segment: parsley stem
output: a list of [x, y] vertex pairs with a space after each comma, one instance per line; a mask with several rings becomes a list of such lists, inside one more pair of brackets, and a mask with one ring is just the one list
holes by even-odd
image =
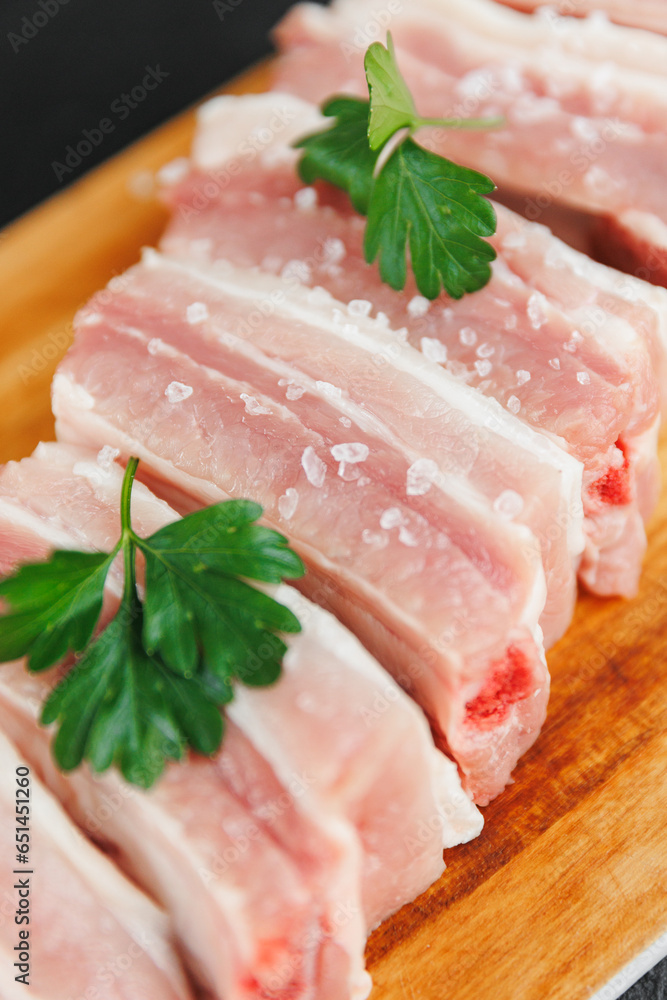
[[131, 456], [127, 464], [122, 484], [120, 505], [121, 525], [122, 536], [121, 541], [123, 551], [125, 584], [124, 589], [124, 597], [134, 600], [136, 596], [135, 547], [131, 522], [131, 496], [134, 480], [140, 459]]
[[467, 129], [497, 128], [505, 124], [505, 119], [501, 116], [497, 117], [479, 118], [415, 118], [412, 127], [413, 131], [419, 128], [429, 126], [437, 126], [446, 128]]

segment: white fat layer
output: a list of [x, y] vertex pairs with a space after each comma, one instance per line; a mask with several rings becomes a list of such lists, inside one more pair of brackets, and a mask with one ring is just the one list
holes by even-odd
[[[478, 65], [497, 64], [504, 58], [519, 60], [522, 67], [540, 69], [547, 58], [561, 73], [568, 73], [587, 83], [590, 77], [592, 63], [613, 63], [613, 85], [625, 93], [648, 96], [656, 102], [665, 92], [660, 87], [667, 62], [667, 39], [648, 31], [618, 25], [596, 18], [558, 17], [552, 10], [549, 17], [528, 16], [487, 0], [420, 0], [419, 5], [404, 6], [395, 16], [396, 29], [408, 22], [425, 26], [433, 34], [446, 29], [450, 37], [460, 36], [462, 46], [473, 47]], [[329, 23], [328, 32], [329, 38], [342, 28], [362, 27], [374, 7], [374, 0], [339, 0], [335, 7], [339, 26]], [[321, 30], [314, 16], [308, 26]]]
[[[413, 347], [400, 341], [375, 320], [357, 316], [354, 324], [336, 323], [334, 313], [339, 304], [324, 291], [295, 288], [285, 292], [275, 311], [286, 318], [310, 325], [314, 323], [330, 335], [374, 356], [381, 355], [387, 364], [421, 382], [452, 408], [461, 411], [471, 423], [503, 438], [554, 470], [561, 495], [561, 506], [568, 511], [567, 530], [568, 552], [575, 559], [584, 548], [583, 513], [581, 501], [583, 465], [552, 440], [508, 413], [498, 402], [463, 384], [439, 366], [432, 363]], [[251, 301], [259, 294], [268, 294], [283, 286], [270, 276], [256, 272], [239, 272], [227, 265], [199, 269], [188, 262], [163, 256], [152, 250], [144, 253], [143, 264], [152, 269], [177, 269], [227, 295]], [[466, 503], [474, 503], [488, 511], [489, 501], [463, 479], [448, 473], [439, 477], [438, 486]], [[327, 401], [335, 405], [360, 426], [387, 439], [393, 437], [385, 426], [355, 404], [344, 398], [335, 401], [327, 396]], [[299, 383], [318, 395], [316, 383], [299, 373]], [[410, 453], [412, 462], [420, 457], [401, 443], [393, 441], [402, 451]]]
[[[597, 288], [631, 303], [637, 301], [653, 309], [658, 322], [664, 347], [667, 351], [667, 289], [653, 285], [634, 276], [616, 270], [594, 260], [552, 236], [553, 243], [550, 252], [552, 261], [557, 251], [557, 259], [577, 274], [589, 281]], [[627, 322], [606, 311], [604, 324], [589, 324], [594, 332], [589, 334], [604, 350], [614, 356], [621, 352], [631, 352], [636, 348], [643, 349], [645, 342], [641, 334]], [[667, 246], [667, 226], [654, 216], [638, 212], [625, 212], [620, 218], [621, 223], [640, 237], [654, 244]], [[569, 310], [569, 315], [576, 317], [577, 310]], [[645, 224], [648, 228], [643, 230]]]
[[285, 158], [298, 159], [298, 151], [290, 148], [293, 141], [308, 132], [317, 130], [331, 121], [322, 116], [315, 106], [292, 95], [276, 91], [261, 94], [245, 96], [241, 105], [236, 97], [229, 95], [218, 96], [203, 104], [198, 113], [198, 127], [193, 146], [193, 161], [201, 170], [211, 170], [233, 159], [248, 164], [256, 157], [264, 155], [277, 148]]
[[[106, 468], [98, 464], [96, 450], [62, 442], [40, 442], [26, 462], [38, 461], [50, 470], [61, 469], [63, 476], [73, 475], [86, 481], [97, 501], [113, 510], [116, 520], [124, 469], [113, 460]], [[89, 534], [84, 521], [80, 529], [76, 526], [74, 517], [65, 527], [60, 527], [54, 522], [40, 515], [30, 513], [29, 506], [12, 507], [14, 523], [19, 523], [19, 518], [25, 515], [30, 521], [26, 520], [26, 525], [55, 547], [70, 548], [74, 542], [88, 549], [92, 548]], [[135, 479], [132, 492], [133, 508], [133, 518], [139, 530], [153, 532], [179, 517], [167, 503], [157, 497], [139, 481]], [[121, 451], [111, 448], [117, 457]], [[7, 503], [0, 498], [0, 508]]]
[[73, 539], [71, 533], [23, 507], [4, 498], [0, 498], [0, 519], [5, 519], [17, 527], [26, 529], [34, 533], [54, 548], [65, 549], [71, 548]]
[[[102, 906], [108, 909], [123, 928], [160, 967], [176, 973], [166, 940], [169, 928], [167, 916], [139, 890], [132, 885], [109, 860], [82, 835], [49, 792], [45, 789], [33, 773], [31, 779], [31, 795], [34, 806], [31, 823], [68, 859], [75, 857], [77, 873], [87, 882]], [[5, 736], [0, 733], [0, 749], [4, 764], [11, 762], [13, 771], [22, 762]]]

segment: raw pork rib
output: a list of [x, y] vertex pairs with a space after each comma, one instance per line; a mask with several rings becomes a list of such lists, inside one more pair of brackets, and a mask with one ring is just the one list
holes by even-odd
[[[169, 941], [170, 929], [166, 916], [118, 871], [116, 867], [80, 833], [35, 775], [30, 773], [30, 816], [27, 825], [30, 835], [30, 865], [21, 866], [12, 862], [16, 851], [16, 834], [25, 828], [16, 822], [16, 769], [26, 765], [10, 742], [0, 732], [0, 755], [3, 771], [0, 786], [0, 847], [4, 861], [0, 886], [3, 901], [0, 922], [0, 990], [3, 1000], [19, 1000], [27, 995], [36, 1000], [66, 1000], [73, 997], [102, 997], [106, 1000], [122, 1000], [139, 996], [144, 1000], [189, 1000], [191, 994]], [[22, 970], [15, 967], [20, 930], [29, 930], [28, 949], [30, 956], [29, 987], [15, 980]], [[29, 923], [16, 924], [13, 916], [19, 905], [19, 886], [28, 880]]]
[[[86, 766], [65, 777], [51, 763], [46, 731], [35, 727], [36, 714], [50, 683], [48, 677], [29, 675], [20, 663], [0, 667], [0, 721], [89, 834], [111, 843], [133, 875], [165, 903], [201, 977], [226, 998], [252, 996], [256, 976], [278, 996], [329, 997], [364, 996], [367, 986], [362, 961], [366, 930], [426, 888], [442, 871], [442, 847], [467, 840], [479, 833], [482, 818], [461, 789], [455, 766], [433, 747], [423, 715], [336, 620], [287, 587], [279, 587], [276, 598], [294, 608], [304, 626], [301, 635], [290, 638], [281, 681], [270, 689], [239, 690], [238, 699], [228, 710], [228, 730], [222, 751], [213, 762], [193, 756], [186, 765], [173, 765], [150, 794], [129, 787], [115, 773], [93, 778]], [[116, 538], [121, 473], [108, 448], [98, 455], [65, 445], [41, 445], [32, 458], [6, 465], [0, 477], [0, 540], [5, 574], [17, 559], [42, 558], [53, 546], [108, 547]], [[150, 533], [177, 515], [138, 483], [133, 494], [133, 521], [140, 534]]]
[[[651, 365], [664, 366], [661, 348], [663, 314], [653, 299], [664, 299], [664, 291], [596, 264], [554, 238], [549, 231], [498, 206], [499, 227], [493, 242], [499, 254], [490, 285], [458, 302], [443, 299], [430, 305], [412, 286], [398, 294], [382, 283], [376, 267], [366, 265], [363, 255], [363, 220], [345, 208], [334, 208], [327, 186], [303, 190], [295, 173], [296, 152], [285, 146], [279, 134], [240, 174], [230, 171], [242, 122], [259, 133], [277, 110], [312, 129], [313, 107], [277, 93], [255, 97], [215, 99], [203, 108], [193, 152], [193, 170], [167, 191], [175, 215], [161, 245], [171, 253], [199, 259], [226, 258], [244, 266], [256, 265], [280, 274], [286, 298], [299, 281], [324, 287], [341, 303], [348, 322], [360, 323], [354, 312], [363, 306], [382, 312], [395, 329], [406, 328], [412, 345], [434, 360], [444, 362], [458, 378], [492, 396], [537, 430], [546, 432], [584, 464], [583, 501], [586, 518], [586, 550], [579, 574], [588, 587], [599, 594], [635, 594], [646, 543], [643, 522], [656, 504], [659, 478], [656, 443], [659, 414], [659, 387]], [[543, 621], [546, 646], [561, 635], [568, 616], [554, 614], [554, 592], [563, 611], [564, 572], [551, 573], [559, 546], [561, 566], [566, 557], [561, 510], [545, 507], [546, 522], [527, 506], [524, 519], [544, 545], [545, 533], [552, 551], [544, 557], [549, 595]], [[422, 420], [409, 443], [420, 437], [433, 460], [441, 453], [435, 433], [426, 438]], [[525, 484], [504, 483], [525, 496], [535, 491], [535, 485], [515, 459], [513, 470]], [[406, 433], [404, 410], [391, 396], [399, 433]], [[570, 517], [574, 511], [571, 497], [565, 500]], [[552, 491], [553, 474], [542, 486]]]
[[[664, 0], [558, 0], [554, 3], [547, 4], [540, 0], [497, 0], [521, 11], [530, 12], [539, 9], [545, 18], [553, 19], [559, 16], [583, 16], [588, 15], [599, 18], [596, 23], [605, 23], [600, 19], [607, 16], [616, 23], [667, 34], [667, 11]], [[555, 21], [556, 28], [560, 22]]]
[[[667, 187], [665, 183], [667, 92], [667, 38], [595, 19], [551, 19], [516, 12], [489, 0], [420, 0], [402, 6], [390, 19], [398, 60], [422, 115], [438, 117], [504, 115], [506, 126], [494, 131], [432, 130], [419, 139], [455, 161], [488, 173], [498, 185], [527, 194], [526, 215], [536, 220], [544, 207], [554, 202], [615, 218], [617, 233], [626, 251], [647, 237], [655, 248], [655, 259], [641, 276], [659, 284], [667, 281]], [[370, 0], [337, 0], [331, 9], [305, 3], [293, 9], [278, 30], [281, 46], [288, 50], [277, 76], [277, 85], [315, 101], [350, 88], [367, 94], [362, 66], [368, 26], [374, 24], [375, 4]]]
[[[529, 530], [500, 514], [470, 481], [423, 464], [380, 419], [323, 376], [337, 370], [338, 344], [330, 352], [331, 363], [319, 379], [301, 377], [269, 347], [272, 330], [277, 345], [292, 327], [318, 339], [318, 315], [306, 310], [283, 317], [272, 299], [281, 289], [271, 277], [237, 272], [227, 281], [222, 267], [219, 284], [186, 269], [179, 276], [173, 264], [150, 252], [143, 263], [125, 274], [117, 290], [100, 293], [78, 317], [76, 340], [55, 378], [53, 400], [59, 439], [91, 445], [105, 443], [141, 457], [155, 489], [180, 510], [230, 496], [251, 496], [264, 506], [266, 523], [283, 528], [310, 568], [301, 586], [307, 595], [334, 612], [417, 699], [436, 722], [478, 802], [485, 803], [503, 788], [519, 755], [533, 743], [545, 714], [548, 686], [539, 626], [546, 591], [537, 543]], [[322, 305], [321, 293], [307, 292], [313, 303]], [[371, 359], [367, 371], [373, 381], [376, 368]]]

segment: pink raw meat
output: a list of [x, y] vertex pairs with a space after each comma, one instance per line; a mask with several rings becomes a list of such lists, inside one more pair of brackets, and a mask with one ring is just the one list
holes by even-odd
[[[0, 753], [3, 771], [0, 786], [0, 847], [4, 860], [0, 886], [3, 901], [0, 922], [0, 990], [3, 1000], [19, 1000], [27, 995], [36, 1000], [67, 1000], [73, 996], [122, 1000], [140, 996], [144, 1000], [188, 1000], [192, 997], [171, 944], [168, 918], [80, 833], [33, 772], [29, 774], [29, 799], [17, 798], [17, 769], [27, 767], [10, 742], [0, 732]], [[18, 835], [26, 829], [29, 834], [29, 865], [13, 863]], [[15, 978], [27, 972], [20, 965], [18, 947], [26, 942], [18, 934], [28, 930], [28, 986]], [[27, 800], [30, 809], [26, 825], [16, 818], [17, 803], [22, 807]], [[20, 923], [14, 919], [20, 904], [20, 894], [27, 905]]]
[[[549, 231], [500, 207], [493, 279], [486, 288], [457, 302], [445, 298], [432, 304], [417, 294], [413, 283], [401, 294], [381, 283], [376, 266], [368, 266], [363, 259], [363, 220], [348, 209], [333, 206], [327, 187], [301, 188], [294, 168], [295, 154], [277, 134], [241, 173], [228, 173], [238, 145], [237, 133], [242, 127], [259, 129], [278, 108], [295, 120], [301, 113], [305, 131], [312, 129], [313, 107], [278, 93], [250, 98], [219, 98], [204, 107], [194, 149], [194, 168], [169, 189], [167, 197], [175, 212], [162, 246], [171, 253], [192, 256], [203, 262], [220, 257], [280, 274], [286, 296], [297, 282], [322, 286], [343, 303], [359, 301], [386, 316], [393, 329], [406, 328], [410, 342], [435, 361], [444, 361], [452, 374], [498, 400], [534, 428], [547, 434], [585, 464], [583, 500], [586, 517], [586, 550], [579, 574], [588, 587], [601, 594], [635, 594], [646, 543], [643, 522], [656, 504], [659, 480], [656, 442], [659, 413], [659, 387], [652, 366], [662, 373], [665, 384], [663, 291], [595, 263], [554, 238]], [[551, 602], [544, 613], [547, 646], [561, 633], [565, 616], [550, 621]], [[544, 545], [545, 526], [527, 509], [527, 522]], [[549, 593], [562, 599], [564, 575], [561, 571]], [[544, 558], [548, 585], [553, 554]], [[428, 439], [428, 455], [437, 459], [437, 447]], [[403, 407], [397, 406], [396, 421], [404, 427]], [[523, 495], [535, 488], [526, 479]]]
[[[243, 325], [277, 327], [279, 318], [261, 292], [268, 279], [261, 277], [217, 298], [214, 288], [193, 276], [178, 286], [155, 254], [116, 283], [116, 291], [101, 292], [79, 316], [77, 339], [54, 383], [54, 403], [60, 439], [89, 444], [109, 443], [140, 456], [172, 503], [184, 509], [231, 495], [250, 495], [263, 504], [267, 523], [284, 527], [309, 566], [303, 590], [336, 613], [417, 697], [438, 724], [478, 801], [487, 801], [503, 787], [519, 755], [534, 741], [545, 712], [547, 687], [538, 621], [544, 605], [545, 585], [536, 543], [529, 530], [500, 515], [466, 480], [439, 475], [411, 490], [415, 459], [378, 420], [345, 397], [339, 387], [311, 380], [302, 393], [289, 391], [290, 368], [240, 336]], [[477, 710], [479, 695], [494, 689], [504, 677], [495, 709]], [[346, 446], [352, 443], [356, 456], [350, 462]]]
[[[96, 779], [85, 766], [66, 778], [51, 763], [45, 730], [35, 728], [35, 716], [51, 681], [26, 673], [21, 664], [7, 664], [0, 670], [0, 719], [86, 830], [119, 851], [127, 868], [169, 907], [199, 975], [226, 996], [245, 996], [255, 977], [277, 986], [271, 996], [362, 996], [367, 986], [361, 958], [366, 929], [426, 888], [442, 871], [442, 848], [477, 835], [482, 819], [461, 789], [454, 765], [433, 748], [423, 716], [361, 647], [333, 618], [287, 587], [279, 587], [278, 599], [293, 606], [303, 624], [303, 633], [290, 638], [283, 679], [271, 689], [243, 691], [229, 711], [229, 729], [221, 754], [213, 761], [192, 757], [186, 766], [173, 765], [150, 794], [132, 788], [112, 773]], [[53, 544], [108, 548], [117, 534], [120, 472], [108, 447], [99, 455], [65, 445], [41, 445], [33, 457], [5, 467], [0, 478], [0, 535], [6, 555], [2, 572], [10, 570], [16, 526], [22, 529], [21, 557], [42, 558]], [[177, 515], [138, 483], [133, 494], [133, 520], [140, 534], [150, 533]], [[204, 930], [191, 913], [199, 906], [212, 927]], [[272, 865], [282, 874], [268, 875]], [[180, 873], [167, 874], [166, 864]]]
[[558, 0], [554, 3], [547, 4], [540, 0], [497, 0], [509, 6], [527, 12], [538, 10], [557, 27], [559, 23], [557, 18], [564, 16], [590, 16], [598, 20], [593, 22], [604, 26], [603, 18], [608, 17], [615, 23], [667, 34], [667, 11], [664, 0]]
[[[552, 24], [548, 18], [520, 13], [487, 0], [419, 0], [396, 11], [390, 24], [399, 62], [422, 115], [439, 117], [504, 115], [506, 126], [494, 131], [432, 130], [421, 139], [455, 161], [488, 173], [497, 184], [530, 196], [525, 208], [530, 218], [538, 219], [542, 210], [554, 202], [621, 219], [623, 245], [635, 244], [637, 215], [655, 220], [642, 232], [665, 231], [667, 216], [665, 170], [667, 139], [664, 124], [667, 113], [667, 40], [660, 36], [594, 19], [563, 18]], [[362, 62], [369, 26], [375, 22], [372, 0], [337, 0], [330, 9], [304, 3], [292, 10], [277, 32], [285, 53], [276, 78], [278, 86], [316, 101], [342, 90], [366, 93]], [[648, 279], [659, 282], [664, 276], [652, 269]]]

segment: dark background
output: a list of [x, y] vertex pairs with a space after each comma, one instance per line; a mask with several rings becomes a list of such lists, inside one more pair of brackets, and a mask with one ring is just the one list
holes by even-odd
[[[270, 51], [269, 30], [292, 3], [286, 0], [23, 0], [0, 0], [0, 227], [12, 219], [216, 87]], [[70, 171], [65, 162], [68, 145], [76, 146], [105, 117], [114, 127], [79, 165]], [[149, 66], [169, 75], [133, 109], [122, 103], [122, 96], [141, 83]], [[62, 164], [65, 169], [54, 168], [54, 162]]]
[[[269, 30], [292, 3], [287, 0], [64, 0], [0, 0], [0, 227], [182, 109], [270, 51]], [[665, 1000], [667, 996], [667, 962], [663, 962], [626, 994], [627, 1000]], [[65, 173], [67, 149], [85, 139], [84, 130], [96, 130], [105, 117], [114, 127], [78, 165]], [[140, 84], [148, 66], [167, 75], [134, 109], [124, 103], [122, 95]]]

